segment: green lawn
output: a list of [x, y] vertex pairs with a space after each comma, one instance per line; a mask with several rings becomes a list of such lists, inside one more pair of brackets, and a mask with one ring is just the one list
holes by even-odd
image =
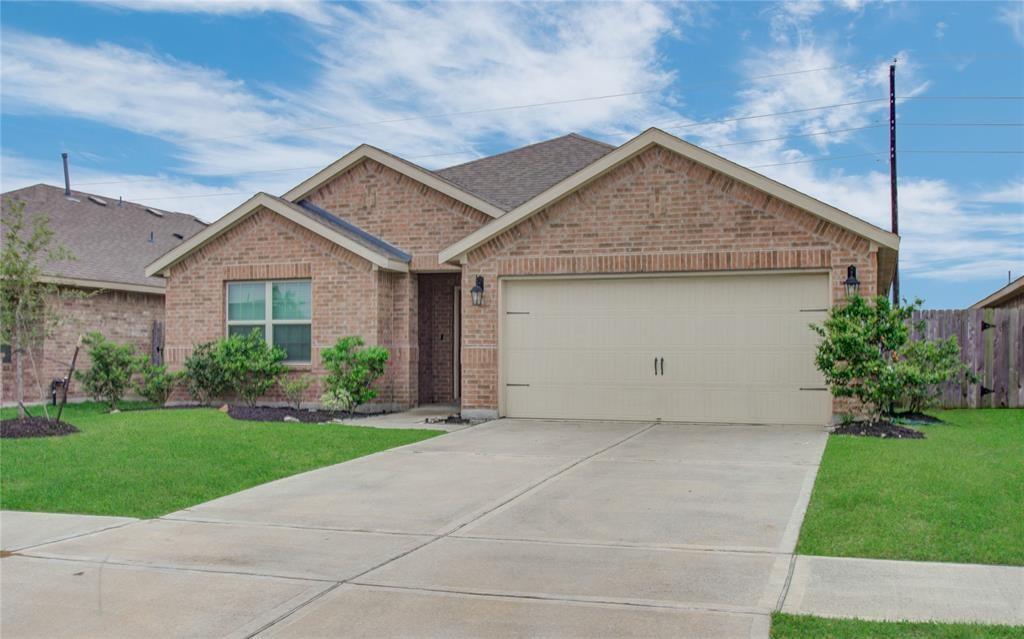
[[927, 434], [925, 440], [888, 440], [866, 437], [830, 436], [796, 550], [801, 554], [1014, 565], [1024, 564], [1024, 408], [935, 411], [945, 423], [919, 427]]
[[803, 616], [775, 613], [772, 618], [771, 639], [1012, 639], [1019, 639], [1024, 631], [1022, 627], [966, 624], [867, 621], [852, 619], [832, 619], [810, 616]]
[[[237, 421], [214, 409], [127, 410], [112, 415], [96, 404], [69, 405], [62, 419], [77, 426], [82, 432], [62, 437], [0, 440], [0, 508], [17, 510], [148, 517], [161, 515], [279, 478], [436, 436], [440, 431], [428, 430], [363, 428], [351, 426]], [[13, 409], [0, 411], [3, 418], [13, 417]]]

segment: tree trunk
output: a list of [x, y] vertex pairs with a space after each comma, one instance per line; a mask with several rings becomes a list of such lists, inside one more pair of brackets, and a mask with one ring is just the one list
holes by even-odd
[[24, 351], [20, 348], [16, 348], [15, 353], [15, 375], [16, 387], [15, 392], [18, 405], [18, 414], [21, 419], [25, 418], [24, 401], [24, 372], [23, 367]]

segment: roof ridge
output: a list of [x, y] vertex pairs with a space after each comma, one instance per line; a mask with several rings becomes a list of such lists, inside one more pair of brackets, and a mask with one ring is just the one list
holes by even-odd
[[[87, 198], [92, 197], [116, 204], [119, 202], [144, 209], [149, 208], [160, 211], [161, 213], [187, 217], [205, 226], [209, 224], [191, 214], [167, 209], [160, 208], [125, 199], [121, 196], [116, 197], [87, 192], [72, 188], [70, 194]], [[35, 184], [4, 192], [3, 196], [33, 188], [42, 187], [62, 192], [65, 192], [63, 187], [41, 182]]]
[[572, 132], [568, 134], [568, 137], [574, 137], [584, 141], [592, 143], [609, 149], [613, 149], [617, 148], [616, 146], [597, 139], [586, 136], [581, 134], [577, 132]]
[[553, 138], [536, 142], [491, 155], [478, 158], [462, 163], [441, 168], [434, 171], [436, 173], [469, 165], [481, 161], [493, 159], [513, 153], [556, 141], [561, 139], [575, 136], [588, 141], [586, 137], [573, 133], [569, 133]]

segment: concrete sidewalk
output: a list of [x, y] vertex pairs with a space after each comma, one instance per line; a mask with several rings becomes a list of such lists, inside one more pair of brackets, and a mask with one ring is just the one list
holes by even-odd
[[11, 552], [43, 544], [54, 542], [125, 525], [137, 521], [135, 518], [15, 511], [0, 511], [0, 549]]
[[991, 624], [1024, 625], [1024, 567], [805, 556], [798, 556], [782, 610], [786, 613], [834, 617], [895, 621], [973, 622]]

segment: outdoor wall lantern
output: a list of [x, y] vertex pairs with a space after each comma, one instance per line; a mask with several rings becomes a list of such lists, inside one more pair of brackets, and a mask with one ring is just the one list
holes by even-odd
[[484, 288], [484, 279], [482, 275], [476, 276], [475, 285], [471, 290], [472, 304], [475, 306], [481, 306], [483, 302]]
[[860, 283], [856, 275], [856, 266], [850, 265], [847, 270], [847, 277], [844, 283], [845, 287], [846, 296], [851, 297], [857, 295], [859, 292]]

